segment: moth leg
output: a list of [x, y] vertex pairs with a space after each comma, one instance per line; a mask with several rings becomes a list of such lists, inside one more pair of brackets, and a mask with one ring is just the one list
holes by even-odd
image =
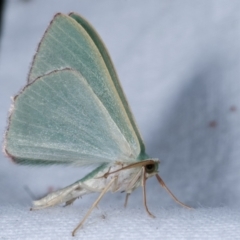
[[64, 207], [71, 205], [78, 197], [77, 197], [75, 198], [74, 198], [70, 200], [66, 201]]
[[125, 207], [127, 207], [128, 199], [130, 195], [135, 188], [134, 187], [136, 183], [139, 179], [140, 178], [142, 173], [142, 169], [140, 169], [140, 171], [132, 178], [127, 187], [128, 190], [126, 190], [127, 194], [126, 195], [124, 206]]
[[104, 195], [110, 188], [112, 185], [117, 179], [117, 177], [116, 177], [112, 179], [111, 180], [103, 190], [100, 194], [99, 196], [88, 211], [82, 220], [73, 231], [72, 234], [72, 236], [74, 236], [76, 232], [83, 224], [87, 218], [100, 201]]
[[150, 217], [156, 218], [155, 217], [153, 214], [152, 215], [148, 209], [146, 201], [146, 174], [145, 167], [142, 167], [142, 179], [143, 195], [143, 199], [145, 208]]
[[124, 205], [125, 209], [127, 207], [128, 199], [131, 193], [127, 193], [126, 196]]
[[99, 177], [94, 178], [96, 179], [103, 178], [107, 178], [109, 176], [111, 168], [111, 166], [110, 166], [107, 172], [101, 176]]

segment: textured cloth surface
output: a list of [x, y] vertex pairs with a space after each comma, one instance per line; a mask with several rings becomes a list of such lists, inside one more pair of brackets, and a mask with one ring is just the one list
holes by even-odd
[[[236, 0], [224, 1], [205, 0], [201, 1], [184, 0], [180, 1], [92, 1], [58, 0], [38, 1], [8, 0], [6, 6], [0, 52], [0, 129], [3, 136], [6, 125], [7, 113], [11, 103], [10, 98], [25, 84], [30, 64], [38, 43], [54, 14], [58, 12], [68, 13], [74, 11], [84, 16], [96, 29], [107, 46], [116, 68], [123, 88], [146, 144], [147, 154], [161, 160], [159, 171], [161, 176], [174, 194], [183, 202], [195, 208], [191, 211], [178, 207], [153, 178], [147, 181], [147, 197], [149, 209], [157, 217], [153, 219], [148, 217], [142, 204], [142, 191], [138, 188], [130, 197], [127, 209], [123, 209], [124, 195], [120, 193], [107, 194], [85, 224], [83, 229], [77, 233], [77, 239], [234, 239], [240, 239], [240, 203], [240, 68], [240, 2]], [[60, 166], [42, 167], [30, 167], [13, 165], [2, 153], [0, 161], [0, 239], [72, 239], [71, 232], [97, 197], [97, 194], [86, 196], [67, 208], [58, 207], [39, 211], [30, 212], [31, 198], [40, 197], [53, 189], [58, 189], [68, 185], [84, 176], [91, 169], [85, 168], [74, 169], [70, 167], [64, 168]], [[30, 189], [35, 196], [31, 196]]]
[[[210, 239], [239, 239], [240, 232], [239, 227], [240, 218], [239, 211], [232, 210], [226, 208], [204, 209], [196, 209], [193, 211], [188, 211], [181, 209], [172, 208], [167, 210], [158, 208], [154, 210], [158, 218], [152, 219], [146, 216], [143, 211], [136, 208], [121, 210], [114, 208], [106, 208], [107, 213], [104, 216], [100, 213], [92, 214], [82, 229], [77, 232], [76, 239]], [[18, 206], [11, 206], [4, 209], [1, 214], [0, 226], [1, 234], [1, 239], [72, 239], [71, 232], [78, 223], [81, 211], [75, 207], [62, 209], [56, 208], [34, 212], [26, 211], [29, 209]]]

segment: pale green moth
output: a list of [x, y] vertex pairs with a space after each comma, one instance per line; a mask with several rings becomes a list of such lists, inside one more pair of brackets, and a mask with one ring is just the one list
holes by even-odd
[[9, 124], [6, 132], [4, 144], [4, 151], [15, 163], [31, 165], [68, 164], [78, 166], [98, 164], [97, 168], [80, 180], [67, 187], [52, 193], [41, 199], [33, 202], [33, 209], [40, 209], [63, 203], [69, 205], [82, 195], [94, 192], [100, 192], [99, 196], [78, 226], [74, 229], [73, 234], [80, 228], [93, 209], [107, 191], [126, 191], [125, 207], [128, 197], [135, 188], [143, 186], [143, 193], [144, 205], [149, 215], [153, 217], [146, 205], [145, 183], [147, 178], [155, 176], [160, 183], [179, 204], [184, 205], [175, 198], [158, 174], [159, 161], [148, 156], [145, 152], [144, 144], [120, 84], [112, 62], [102, 41], [92, 26], [80, 16], [74, 13], [66, 15], [60, 13], [55, 15], [44, 35], [37, 49], [28, 78], [28, 83], [18, 95], [14, 97], [12, 106], [10, 111]]

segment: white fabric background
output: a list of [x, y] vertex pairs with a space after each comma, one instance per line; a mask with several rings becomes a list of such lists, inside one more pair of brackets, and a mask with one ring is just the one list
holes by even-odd
[[[0, 51], [0, 126], [2, 135], [6, 126], [7, 113], [10, 105], [10, 97], [17, 93], [25, 84], [30, 64], [38, 43], [55, 12], [67, 13], [74, 11], [84, 16], [96, 28], [109, 50], [135, 117], [146, 144], [147, 151], [150, 156], [161, 159], [160, 174], [168, 186], [181, 201], [195, 208], [191, 211], [183, 209], [175, 204], [154, 179], [148, 180], [147, 188], [149, 210], [157, 216], [154, 220], [148, 217], [142, 204], [142, 193], [140, 188], [130, 196], [128, 208], [124, 209], [123, 205], [125, 196], [121, 193], [107, 194], [100, 204], [100, 210], [96, 209], [81, 230], [77, 234], [75, 239], [240, 239], [240, 203], [240, 58], [240, 4], [238, 0], [215, 1], [211, 0], [153, 1], [136, 1], [50, 0], [46, 1], [36, 0], [8, 0], [4, 18], [4, 28]], [[72, 239], [71, 232], [78, 223], [97, 196], [96, 194], [85, 196], [67, 208], [58, 207], [39, 211], [30, 212], [31, 198], [25, 189], [26, 185], [38, 197], [45, 194], [51, 188], [57, 189], [68, 185], [82, 177], [89, 169], [77, 169], [57, 167], [29, 167], [13, 165], [2, 153], [0, 164], [0, 239]]]

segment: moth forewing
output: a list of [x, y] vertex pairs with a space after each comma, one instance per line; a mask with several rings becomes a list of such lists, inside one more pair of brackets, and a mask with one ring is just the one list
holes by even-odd
[[117, 78], [112, 79], [110, 72], [105, 61], [106, 57], [102, 56], [102, 52], [108, 52], [103, 50], [101, 52], [95, 42], [101, 42], [101, 38], [92, 39], [92, 35], [88, 34], [90, 30], [95, 33], [95, 30], [90, 26], [86, 29], [78, 22], [69, 16], [60, 13], [55, 15], [44, 35], [38, 47], [38, 49], [33, 61], [31, 70], [29, 76], [29, 82], [31, 82], [38, 77], [57, 69], [69, 68], [69, 67], [81, 73], [81, 74], [86, 80], [93, 91], [102, 103], [117, 126], [127, 141], [131, 146], [134, 157], [139, 154], [144, 146], [140, 135], [137, 128], [130, 122], [134, 122], [129, 113], [131, 112], [128, 106], [127, 101], [121, 93], [121, 87]]

